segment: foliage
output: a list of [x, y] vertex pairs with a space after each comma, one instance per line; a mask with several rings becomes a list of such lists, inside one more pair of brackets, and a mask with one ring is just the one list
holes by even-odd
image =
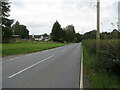
[[76, 37], [75, 42], [79, 42], [82, 41], [82, 35], [78, 33], [76, 33]]
[[120, 40], [120, 32], [118, 30], [114, 29], [113, 31], [109, 33], [107, 32], [102, 32], [101, 35], [101, 39], [118, 39], [119, 38]]
[[69, 42], [75, 42], [75, 36], [76, 38], [75, 34], [75, 30], [73, 25], [68, 25], [66, 28], [66, 41]]
[[87, 32], [84, 34], [82, 38], [85, 39], [96, 39], [96, 30], [92, 30], [94, 31]]
[[61, 26], [58, 21], [56, 21], [53, 26], [51, 36], [53, 41], [62, 42], [80, 42], [82, 40], [82, 36], [78, 33], [76, 35], [75, 29], [73, 25], [69, 25], [65, 28], [62, 29]]
[[[104, 71], [104, 70], [110, 73], [111, 74], [120, 75], [119, 68], [120, 70], [120, 55], [119, 57], [120, 53], [120, 39], [116, 40], [100, 40], [100, 45], [99, 43], [100, 48], [99, 52], [99, 56], [96, 64], [95, 67], [97, 71]], [[85, 45], [89, 51], [91, 53], [95, 55], [96, 53], [96, 40], [84, 40], [83, 43], [83, 45]]]
[[11, 15], [9, 15], [10, 9], [10, 4], [9, 6], [10, 3], [6, 0], [4, 2], [0, 2], [2, 3], [0, 7], [2, 10], [2, 39], [3, 43], [6, 43], [11, 41], [12, 35], [19, 35], [21, 39], [22, 38], [28, 38], [29, 36], [29, 32], [26, 27], [25, 25], [20, 25], [19, 22], [16, 22], [12, 27], [12, 25], [14, 21], [14, 20], [9, 19], [7, 18]]
[[10, 42], [10, 38], [12, 37], [12, 31], [11, 27], [10, 27], [6, 26], [8, 27], [3, 27], [2, 30], [2, 37], [4, 44], [6, 42]]
[[52, 30], [51, 37], [53, 41], [60, 42], [62, 38], [62, 30], [61, 26], [58, 21], [56, 21], [53, 26]]
[[11, 15], [9, 15], [10, 7], [9, 2], [7, 1], [5, 1], [1, 3], [3, 4], [0, 6], [1, 9], [2, 7], [2, 38], [3, 40], [1, 41], [5, 42], [9, 42], [12, 35], [12, 32], [11, 25], [13, 22], [14, 21], [7, 18]]
[[45, 37], [50, 36], [46, 34], [48, 33], [46, 33], [41, 36]]
[[95, 67], [98, 62], [98, 60], [97, 60], [95, 55], [94, 54], [90, 54], [92, 53], [87, 49], [89, 48], [86, 48], [83, 44], [83, 57], [84, 61], [83, 59], [84, 67], [84, 68], [88, 77], [89, 81], [90, 80], [92, 87], [93, 90], [98, 90], [98, 88], [109, 88], [107, 89], [114, 88], [120, 88], [120, 81], [119, 83], [120, 78], [112, 74], [111, 75], [105, 71], [103, 72], [96, 72], [96, 68]]
[[12, 27], [13, 33], [15, 35], [19, 35], [20, 37], [20, 38], [24, 39], [25, 38], [29, 38], [29, 32], [26, 26], [24, 25], [19, 25], [21, 24], [17, 21]]
[[[100, 37], [102, 40], [111, 39], [120, 39], [120, 31], [119, 31], [115, 29], [111, 32], [104, 32], [100, 33]], [[96, 30], [91, 31], [87, 32], [86, 33], [82, 35], [82, 40], [89, 39], [96, 39]]]

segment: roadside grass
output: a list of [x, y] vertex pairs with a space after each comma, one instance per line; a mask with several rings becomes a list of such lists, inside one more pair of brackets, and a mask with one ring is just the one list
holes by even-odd
[[110, 88], [108, 89], [113, 88], [111, 89], [115, 88], [118, 88], [119, 90], [120, 86], [120, 78], [114, 75], [110, 75], [106, 72], [105, 71], [97, 72], [94, 67], [95, 67], [95, 65], [97, 62], [95, 55], [91, 55], [85, 46], [83, 46], [83, 54], [84, 62], [83, 60], [85, 71], [86, 69], [86, 73], [87, 75], [89, 80], [90, 80], [92, 87], [93, 88], [95, 89], [93, 90], [97, 90], [99, 88]]
[[53, 48], [65, 45], [68, 45], [65, 43], [52, 43], [54, 42], [50, 43], [45, 43], [37, 42], [35, 43], [16, 43], [2, 44], [2, 56], [14, 55], [18, 54], [22, 54], [34, 52], [40, 51]]
[[2, 55], [2, 44], [0, 44], [0, 58]]

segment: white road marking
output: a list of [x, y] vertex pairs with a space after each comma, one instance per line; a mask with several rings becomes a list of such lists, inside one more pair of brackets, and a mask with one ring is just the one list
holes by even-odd
[[53, 56], [50, 56], [34, 64], [29, 66], [29, 67], [26, 68], [10, 76], [7, 78], [11, 78], [27, 70], [43, 62], [53, 57], [55, 55], [51, 55]]
[[83, 50], [81, 50], [81, 71], [80, 84], [80, 90], [83, 90]]

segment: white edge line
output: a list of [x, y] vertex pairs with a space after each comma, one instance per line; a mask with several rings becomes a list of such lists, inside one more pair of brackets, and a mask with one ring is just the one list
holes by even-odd
[[29, 66], [29, 67], [26, 68], [10, 76], [7, 78], [11, 78], [27, 70], [43, 62], [50, 58], [51, 58], [55, 55], [51, 55], [53, 56], [50, 56], [34, 64]]
[[29, 55], [25, 55], [28, 56], [33, 55], [31, 54], [27, 54]]
[[80, 83], [80, 90], [83, 90], [83, 50], [81, 50], [81, 70]]

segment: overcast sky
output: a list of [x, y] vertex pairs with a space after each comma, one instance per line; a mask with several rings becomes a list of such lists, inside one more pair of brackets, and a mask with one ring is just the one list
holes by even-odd
[[[37, 34], [50, 33], [53, 25], [56, 20], [58, 20], [62, 27], [62, 28], [67, 26], [68, 25], [74, 25], [75, 27], [76, 32], [83, 33], [96, 29], [96, 0], [57, 0], [19, 0], [9, 0], [11, 3], [11, 7], [10, 18], [20, 22], [22, 24], [26, 25], [30, 32], [30, 34]], [[118, 0], [101, 0], [101, 31], [112, 31], [113, 28], [117, 28], [118, 16]], [[113, 27], [111, 24], [112, 22], [114, 25]]]

